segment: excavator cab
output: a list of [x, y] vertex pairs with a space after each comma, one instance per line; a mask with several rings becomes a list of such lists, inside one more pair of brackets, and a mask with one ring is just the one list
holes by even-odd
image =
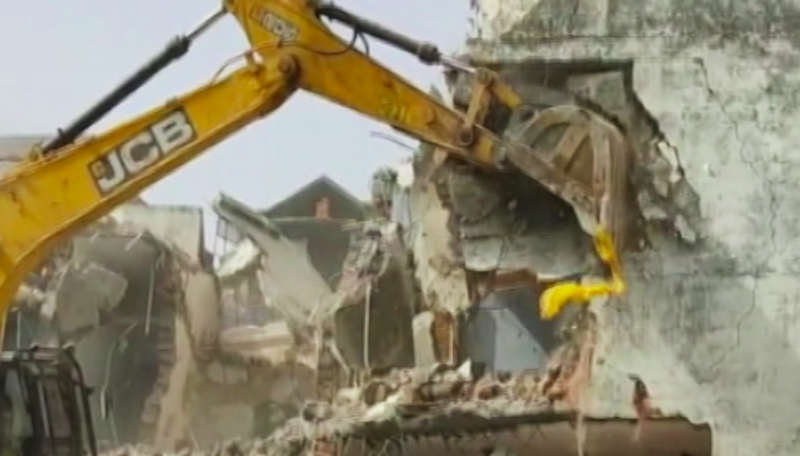
[[85, 386], [82, 372], [70, 348], [43, 348], [37, 347], [24, 350], [0, 352], [0, 456], [96, 456], [97, 452], [88, 399], [89, 389]]

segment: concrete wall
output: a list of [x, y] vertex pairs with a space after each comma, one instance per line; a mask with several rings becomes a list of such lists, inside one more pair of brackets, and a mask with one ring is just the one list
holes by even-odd
[[[478, 0], [477, 22], [468, 51], [477, 61], [505, 64], [535, 61], [621, 62], [628, 65], [627, 88], [653, 132], [649, 141], [661, 141], [658, 149], [682, 177], [672, 177], [660, 198], [665, 206], [687, 209], [681, 214], [667, 210], [664, 217], [650, 217], [643, 229], [640, 251], [625, 253], [626, 278], [631, 288], [624, 299], [592, 306], [601, 323], [591, 386], [583, 408], [593, 416], [633, 416], [631, 374], [639, 375], [649, 388], [654, 404], [667, 414], [677, 414], [712, 425], [715, 455], [800, 455], [800, 422], [798, 418], [800, 366], [800, 285], [795, 279], [800, 271], [800, 239], [797, 219], [800, 207], [800, 117], [798, 113], [800, 46], [800, 2], [783, 0], [572, 0]], [[655, 182], [637, 181], [637, 192]]]

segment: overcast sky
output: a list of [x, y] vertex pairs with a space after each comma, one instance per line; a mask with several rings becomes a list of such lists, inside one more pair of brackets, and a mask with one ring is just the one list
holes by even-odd
[[[61, 1], [27, 0], [4, 3], [0, 19], [0, 54], [3, 60], [0, 76], [0, 135], [51, 133], [68, 122], [164, 46], [172, 36], [186, 31], [219, 6], [219, 0], [77, 0]], [[270, 205], [324, 172], [360, 198], [368, 197], [368, 179], [376, 168], [407, 156], [408, 151], [389, 142], [369, 136], [371, 131], [389, 131], [386, 127], [308, 94], [298, 93], [279, 110], [226, 140], [143, 193], [148, 202], [202, 205], [205, 209], [220, 190], [258, 207]], [[225, 60], [247, 48], [245, 37], [232, 17], [226, 17], [195, 43], [189, 54], [160, 74], [111, 113], [92, 130], [97, 133], [207, 81]], [[413, 37], [434, 42], [447, 52], [458, 50], [465, 40], [469, 4], [468, 0], [340, 0], [335, 3]], [[370, 54], [425, 90], [433, 84], [441, 85], [440, 69], [424, 66], [415, 59], [372, 40]]]

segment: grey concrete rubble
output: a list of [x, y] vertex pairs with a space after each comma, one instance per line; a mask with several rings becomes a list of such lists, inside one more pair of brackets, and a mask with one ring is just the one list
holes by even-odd
[[376, 206], [391, 208], [391, 212], [383, 212], [386, 219], [398, 224], [402, 229], [403, 240], [415, 263], [414, 273], [423, 301], [427, 307], [445, 310], [452, 314], [456, 314], [470, 307], [470, 300], [466, 280], [466, 272], [460, 267], [461, 255], [456, 240], [446, 228], [450, 223], [450, 213], [438, 196], [436, 186], [424, 178], [416, 178], [417, 174], [424, 177], [436, 170], [433, 149], [426, 148], [415, 163], [405, 163], [396, 167], [378, 172], [373, 180], [373, 187], [378, 186], [377, 182], [389, 189], [378, 198], [374, 195]]
[[[568, 423], [574, 419], [574, 410], [556, 405], [554, 398], [561, 393], [559, 383], [566, 379], [547, 373], [531, 371], [513, 374], [506, 372], [480, 373], [468, 362], [456, 369], [438, 365], [423, 369], [400, 369], [381, 376], [375, 376], [361, 387], [343, 389], [332, 402], [307, 402], [298, 416], [265, 439], [236, 440], [218, 444], [203, 454], [277, 455], [302, 454], [324, 455], [387, 454], [528, 454], [532, 451], [556, 455], [573, 455], [582, 447], [588, 454], [611, 455], [641, 455], [643, 449], [656, 448], [663, 454], [708, 454], [710, 450], [710, 434], [683, 421], [671, 420], [649, 423], [648, 432], [634, 444], [628, 443], [636, 426], [635, 422], [586, 419], [580, 422], [586, 436], [581, 443], [574, 437], [575, 429]], [[152, 450], [130, 448], [130, 454], [147, 453]], [[194, 454], [188, 447], [182, 454]], [[670, 438], [681, 434], [682, 439]]]
[[[162, 409], [160, 400], [169, 390], [168, 377], [176, 358], [174, 349], [175, 309], [183, 300], [183, 290], [176, 288], [183, 265], [166, 245], [152, 236], [142, 224], [121, 224], [108, 217], [74, 238], [71, 243], [58, 249], [27, 281], [27, 290], [21, 297], [23, 302], [12, 319], [5, 345], [12, 348], [32, 345], [75, 344], [77, 358], [82, 365], [87, 382], [97, 389], [91, 403], [99, 444], [108, 447], [127, 442], [152, 441]], [[146, 219], [157, 220], [159, 210], [151, 207]], [[101, 402], [107, 403], [108, 419], [102, 419]], [[39, 298], [26, 297], [30, 293]]]
[[[335, 293], [333, 287], [343, 288], [350, 275], [343, 270], [351, 236], [343, 226], [356, 220], [336, 217], [361, 217], [362, 204], [356, 204], [325, 178], [321, 178], [267, 211], [259, 212], [228, 196], [222, 194], [214, 204], [215, 211], [227, 225], [241, 235], [241, 240], [223, 256], [217, 269], [223, 300], [223, 329], [220, 335], [220, 349], [225, 359], [245, 361], [248, 366], [269, 367], [268, 375], [282, 377], [260, 391], [254, 390], [249, 395], [241, 394], [242, 382], [236, 384], [240, 407], [266, 400], [277, 407], [262, 413], [261, 419], [248, 419], [252, 428], [240, 436], [262, 435], [281, 423], [299, 409], [304, 400], [331, 396], [348, 381], [347, 368], [333, 338], [333, 312], [344, 298], [344, 293]], [[310, 202], [329, 199], [334, 201], [315, 213], [305, 212]], [[215, 377], [223, 378], [219, 367], [214, 367]], [[270, 377], [258, 377], [267, 382]]]
[[[100, 448], [110, 448], [124, 443], [145, 442], [162, 449], [176, 448], [194, 433], [204, 436], [197, 443], [207, 446], [218, 440], [251, 435], [252, 429], [261, 427], [277, 416], [291, 416], [294, 404], [311, 395], [310, 388], [313, 371], [295, 344], [295, 335], [278, 321], [261, 328], [244, 325], [222, 328], [219, 279], [210, 269], [210, 257], [203, 244], [202, 212], [197, 208], [152, 206], [134, 202], [75, 237], [71, 243], [56, 251], [26, 283], [14, 316], [10, 321], [6, 347], [73, 343], [88, 383], [96, 389], [91, 401]], [[109, 404], [107, 419], [102, 417], [100, 401]]]
[[110, 270], [95, 262], [71, 262], [60, 278], [54, 298], [40, 309], [45, 318], [54, 318], [59, 332], [63, 334], [68, 334], [83, 329], [100, 326], [100, 312], [108, 312], [118, 305], [124, 296], [128, 285], [127, 281], [122, 275]]
[[417, 306], [417, 292], [405, 249], [395, 225], [382, 226], [366, 224], [352, 242], [355, 247], [346, 259], [338, 289], [338, 300], [333, 316], [333, 333], [337, 347], [349, 365], [365, 369], [384, 369], [394, 367], [410, 367], [414, 365], [414, 356], [411, 327], [413, 315]]
[[[214, 208], [218, 215], [232, 223], [264, 253], [260, 257], [260, 269], [265, 272], [258, 275], [260, 288], [266, 299], [268, 306], [288, 321], [292, 327], [298, 330], [312, 324], [313, 315], [320, 305], [330, 301], [333, 293], [328, 284], [312, 264], [305, 244], [301, 241], [291, 240], [269, 219], [227, 196], [223, 195], [215, 203]], [[242, 249], [251, 249], [245, 243]]]
[[[233, 454], [249, 456], [298, 454], [329, 455], [333, 454], [352, 455], [404, 454], [417, 455], [428, 455], [509, 456], [531, 454], [545, 454], [549, 456], [570, 456], [576, 454], [577, 449], [573, 438], [574, 430], [567, 422], [543, 422], [534, 424], [520, 424], [499, 433], [497, 442], [490, 441], [483, 432], [478, 431], [444, 435], [408, 433], [387, 443], [374, 441], [366, 437], [352, 437], [339, 446], [320, 440], [310, 449], [299, 442], [296, 437], [299, 430], [282, 429], [280, 433], [268, 438], [225, 441], [203, 452], [187, 450], [172, 453], [160, 453], [165, 456], [180, 455], [190, 455], [225, 456]], [[707, 454], [710, 450], [710, 441], [686, 422], [671, 420], [653, 424], [646, 438], [641, 440], [636, 450], [622, 450], [619, 443], [626, 441], [636, 424], [629, 422], [609, 422], [589, 420], [585, 423], [586, 433], [586, 445], [594, 450], [591, 454], [603, 456], [629, 456], [655, 453], [641, 453], [642, 449], [660, 448], [660, 442], [667, 440], [670, 435], [681, 434], [686, 436], [686, 440], [680, 443], [673, 442], [672, 449], [694, 451], [698, 454]], [[148, 447], [122, 447], [106, 453], [103, 456], [135, 456], [152, 454], [154, 450]]]
[[202, 209], [193, 207], [181, 206], [163, 206], [155, 207], [143, 204], [126, 204], [112, 212], [111, 217], [120, 225], [131, 225], [135, 227], [145, 228], [149, 234], [185, 257], [186, 261], [196, 265], [204, 265], [208, 260], [208, 253], [204, 246], [204, 231], [202, 213]]
[[[223, 292], [233, 304], [242, 300], [272, 309], [264, 318], [269, 324], [222, 330], [221, 346], [231, 346], [253, 358], [279, 358], [290, 352], [315, 373], [314, 402], [306, 403], [299, 418], [276, 431], [276, 437], [286, 432], [297, 434], [295, 439], [275, 437], [283, 446], [314, 446], [337, 435], [354, 438], [368, 429], [372, 439], [391, 439], [397, 431], [391, 424], [402, 416], [424, 433], [425, 423], [447, 416], [465, 416], [490, 429], [492, 420], [532, 422], [548, 416], [566, 420], [575, 415], [592, 345], [589, 331], [585, 326], [564, 327], [559, 336], [538, 321], [532, 309], [538, 288], [516, 300], [487, 290], [485, 309], [472, 303], [484, 299], [467, 273], [496, 272], [492, 269], [472, 270], [463, 266], [459, 225], [454, 223], [451, 206], [467, 207], [459, 192], [450, 192], [443, 198], [435, 182], [413, 177], [428, 175], [433, 157], [424, 151], [413, 163], [377, 173], [372, 191], [381, 218], [348, 224], [350, 249], [341, 266], [341, 276], [330, 302], [322, 286], [318, 297], [305, 294], [294, 283], [322, 283], [305, 248], [288, 237], [280, 223], [224, 195], [215, 203], [216, 212], [245, 236], [222, 260], [217, 270]], [[525, 212], [513, 213], [517, 206], [503, 202], [501, 209], [494, 205], [487, 213], [496, 219], [481, 227], [482, 217], [471, 218], [473, 232], [488, 238], [512, 223], [524, 234], [542, 218], [520, 223]], [[575, 255], [560, 266], [555, 261], [534, 263], [535, 268], [554, 267], [543, 274], [560, 278], [592, 268], [584, 235], [573, 234], [567, 245], [578, 244]], [[208, 376], [240, 387], [248, 380], [244, 371], [225, 376], [223, 365], [209, 365]], [[481, 320], [480, 310], [497, 313], [493, 306], [507, 310], [500, 320]], [[455, 170], [441, 164], [431, 175], [440, 181]], [[514, 271], [531, 265], [519, 262], [501, 262], [501, 271]], [[279, 268], [291, 269], [293, 284], [275, 279], [285, 273]], [[507, 194], [486, 196], [500, 200], [518, 199], [512, 189]], [[554, 205], [553, 197], [540, 193], [532, 198]], [[517, 340], [503, 338], [510, 332], [527, 335]], [[481, 341], [495, 350], [479, 352]], [[557, 222], [549, 221], [543, 226], [555, 228]], [[539, 260], [536, 253], [528, 253], [533, 262]], [[581, 232], [573, 218], [574, 233]], [[374, 428], [389, 427], [373, 435]], [[206, 392], [205, 403], [214, 402]], [[313, 301], [297, 305], [302, 298]]]
[[447, 175], [443, 177], [452, 205], [452, 216], [458, 219], [457, 234], [464, 259], [464, 266], [469, 270], [479, 272], [501, 270], [534, 270], [539, 276], [555, 279], [572, 276], [588, 271], [591, 254], [590, 239], [584, 235], [569, 206], [531, 182], [529, 178], [520, 175], [515, 182], [509, 182], [509, 176], [488, 176], [479, 174], [464, 167], [453, 166], [447, 169]]

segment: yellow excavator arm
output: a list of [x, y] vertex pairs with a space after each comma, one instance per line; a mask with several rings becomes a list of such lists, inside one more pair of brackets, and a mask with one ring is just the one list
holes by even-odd
[[[225, 0], [223, 10], [207, 19], [192, 33], [175, 41], [161, 54], [24, 163], [0, 178], [0, 327], [18, 286], [56, 243], [105, 214], [237, 130], [278, 108], [297, 88], [304, 89], [383, 122], [479, 166], [495, 169], [510, 164], [527, 174], [595, 220], [599, 228], [608, 225], [602, 194], [595, 185], [574, 179], [523, 144], [501, 140], [480, 124], [492, 96], [513, 108], [520, 100], [489, 71], [472, 69], [442, 56], [434, 46], [420, 43], [352, 15], [338, 7], [307, 0]], [[243, 64], [224, 76], [98, 136], [75, 140], [83, 131], [155, 73], [187, 50], [190, 42], [225, 12], [236, 16], [250, 43], [250, 50], [242, 56]], [[354, 48], [355, 37], [364, 32], [415, 54], [428, 63], [437, 63], [476, 73], [472, 101], [466, 115], [448, 108]], [[353, 29], [353, 39], [349, 44], [331, 32], [319, 16], [345, 23]]]

